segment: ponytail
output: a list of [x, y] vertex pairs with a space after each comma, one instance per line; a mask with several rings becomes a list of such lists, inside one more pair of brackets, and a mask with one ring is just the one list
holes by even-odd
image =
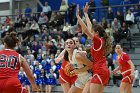
[[105, 31], [103, 31], [103, 37], [105, 41], [104, 48], [105, 52], [104, 50], [105, 56], [106, 56], [112, 52], [112, 51], [111, 38], [109, 37]]

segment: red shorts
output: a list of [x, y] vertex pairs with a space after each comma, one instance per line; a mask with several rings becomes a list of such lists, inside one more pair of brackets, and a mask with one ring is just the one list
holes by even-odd
[[123, 76], [122, 81], [123, 82], [131, 84], [133, 83], [133, 80], [131, 76], [130, 77], [131, 71], [127, 72], [126, 73], [121, 76]]
[[71, 85], [74, 83], [77, 78], [77, 76], [70, 77], [65, 74], [63, 69], [61, 68], [59, 72], [60, 72], [59, 79], [59, 80], [61, 84], [65, 83], [69, 83]]
[[0, 78], [0, 93], [29, 93], [23, 88], [22, 87], [22, 86], [18, 78]]
[[110, 71], [107, 69], [100, 69], [102, 70], [94, 71], [94, 72], [93, 76], [91, 80], [91, 83], [99, 84], [103, 84], [101, 85], [106, 86], [108, 83], [110, 76]]

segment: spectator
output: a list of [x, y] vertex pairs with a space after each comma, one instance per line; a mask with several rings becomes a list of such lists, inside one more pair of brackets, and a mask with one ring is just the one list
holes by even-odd
[[68, 9], [68, 5], [66, 4], [65, 0], [62, 0], [61, 5], [59, 10], [62, 15], [65, 16], [66, 13]]
[[48, 5], [48, 2], [45, 2], [45, 6], [43, 6], [41, 2], [38, 0], [36, 0], [38, 3], [42, 8], [42, 13], [43, 11], [48, 18], [48, 20], [50, 20], [52, 11], [51, 8], [52, 7]]
[[96, 19], [92, 19], [93, 28], [95, 25], [97, 25], [97, 23]]
[[57, 36], [56, 43], [57, 41], [57, 46], [60, 45], [62, 49], [63, 47], [64, 49], [64, 40], [61, 36]]
[[50, 25], [50, 26], [54, 27], [58, 27], [64, 24], [64, 19], [60, 12], [57, 12], [53, 20], [49, 23]]
[[40, 15], [38, 22], [38, 23], [40, 27], [41, 29], [42, 27], [42, 25], [46, 25], [48, 21], [48, 17], [43, 13], [45, 12], [41, 12]]
[[2, 41], [2, 39], [0, 39], [0, 50], [3, 50], [4, 49], [4, 45]]
[[38, 20], [36, 16], [34, 15], [36, 14], [31, 13], [31, 16], [29, 18], [30, 23], [34, 22], [33, 21], [34, 19], [37, 23]]
[[32, 30], [32, 33], [30, 34], [36, 35], [34, 34], [39, 34], [40, 33], [40, 29], [38, 24], [34, 19], [33, 22], [30, 27], [30, 30]]
[[117, 19], [118, 18], [114, 18], [114, 20], [111, 25], [112, 31], [113, 31], [113, 35], [115, 43], [116, 43], [120, 42], [118, 40], [118, 31], [121, 27], [120, 21], [119, 23]]
[[33, 54], [36, 60], [37, 57], [38, 51], [38, 50], [42, 48], [41, 47], [36, 40], [35, 42], [34, 40], [34, 43], [32, 47], [31, 48]]
[[91, 21], [93, 19], [93, 15], [95, 15], [96, 8], [95, 10], [96, 5], [95, 0], [90, 0], [88, 4], [89, 5], [89, 9], [88, 14]]
[[108, 7], [107, 18], [108, 22], [111, 23], [113, 21], [114, 17], [114, 15], [111, 7]]
[[136, 88], [139, 84], [138, 85], [139, 81], [139, 72], [137, 68], [135, 68], [134, 74], [134, 78], [132, 86], [136, 86]]
[[11, 21], [11, 20], [7, 15], [6, 17], [6, 21], [5, 21], [7, 25], [9, 25]]
[[71, 27], [67, 21], [66, 24], [63, 28], [63, 31], [66, 32], [69, 30], [70, 30]]
[[46, 74], [46, 72], [42, 67], [40, 76], [39, 80], [40, 82], [39, 86], [41, 91], [41, 93], [44, 92], [43, 87], [44, 86], [46, 86], [48, 84]]
[[51, 73], [47, 74], [48, 81], [48, 85], [46, 87], [46, 91], [47, 93], [51, 93], [52, 89], [54, 86], [55, 84], [56, 86], [56, 77], [57, 77], [53, 70], [51, 69], [50, 68], [50, 72]]
[[[34, 60], [35, 59], [33, 54], [32, 54], [30, 49], [28, 49], [27, 52], [26, 58], [29, 63], [31, 64], [30, 62], [33, 62]], [[33, 65], [34, 64], [32, 64], [32, 65]]]
[[25, 16], [28, 18], [29, 18], [32, 12], [32, 10], [29, 6], [29, 4], [26, 4], [25, 12]]
[[69, 6], [68, 11], [68, 15], [70, 23], [72, 26], [75, 25], [75, 20], [74, 11], [76, 7], [76, 4], [75, 3], [71, 3]]
[[111, 43], [113, 44], [114, 43], [114, 39], [112, 29], [110, 24], [108, 22], [107, 27], [105, 30], [105, 31], [107, 34], [111, 39]]
[[107, 27], [107, 20], [104, 18], [103, 17], [101, 24], [104, 29], [108, 28]]
[[19, 22], [19, 27], [25, 27], [26, 25], [27, 22], [28, 24], [28, 20], [26, 16], [24, 15], [23, 14]]
[[129, 10], [128, 11], [127, 15], [126, 13], [126, 18], [125, 19], [126, 23], [128, 26], [129, 28], [133, 23], [134, 25], [134, 20], [135, 18], [133, 13]]
[[57, 48], [55, 44], [54, 45], [54, 41], [50, 41], [50, 47], [49, 48], [50, 54], [56, 54], [57, 50]]
[[123, 22], [122, 27], [119, 29], [118, 34], [119, 38], [118, 36], [118, 42], [120, 42], [120, 40], [125, 38], [126, 39], [127, 39], [129, 30], [128, 27], [125, 22]]
[[121, 11], [117, 11], [117, 12], [116, 16], [117, 20], [120, 22], [121, 26], [124, 21], [124, 16], [119, 12]]

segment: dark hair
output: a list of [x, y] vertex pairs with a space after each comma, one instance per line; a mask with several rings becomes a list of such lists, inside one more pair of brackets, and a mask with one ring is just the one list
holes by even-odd
[[105, 52], [105, 56], [111, 53], [112, 51], [111, 39], [110, 38], [107, 34], [102, 26], [98, 25], [96, 25], [94, 29], [95, 33], [96, 32], [98, 31], [99, 35], [99, 37], [103, 37], [105, 41], [104, 47], [105, 51], [103, 52]]
[[10, 34], [5, 36], [4, 38], [4, 42], [5, 42], [8, 48], [14, 48], [16, 45], [17, 44], [19, 43], [19, 39], [17, 37], [17, 33], [15, 32], [11, 32]]
[[[69, 61], [68, 55], [69, 56], [67, 51], [65, 51], [64, 56], [64, 60]], [[69, 38], [66, 40], [71, 39], [74, 43], [75, 45], [75, 41], [71, 38]]]
[[118, 43], [114, 46], [116, 47], [116, 45], [120, 45], [122, 49], [123, 47], [124, 46], [120, 43]]

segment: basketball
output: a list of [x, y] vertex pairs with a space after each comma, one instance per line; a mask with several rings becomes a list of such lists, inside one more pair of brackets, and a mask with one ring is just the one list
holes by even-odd
[[71, 77], [75, 76], [75, 73], [71, 73], [72, 70], [73, 72], [74, 68], [75, 67], [71, 66], [73, 65], [68, 63], [65, 67], [64, 69], [64, 73], [68, 76]]

